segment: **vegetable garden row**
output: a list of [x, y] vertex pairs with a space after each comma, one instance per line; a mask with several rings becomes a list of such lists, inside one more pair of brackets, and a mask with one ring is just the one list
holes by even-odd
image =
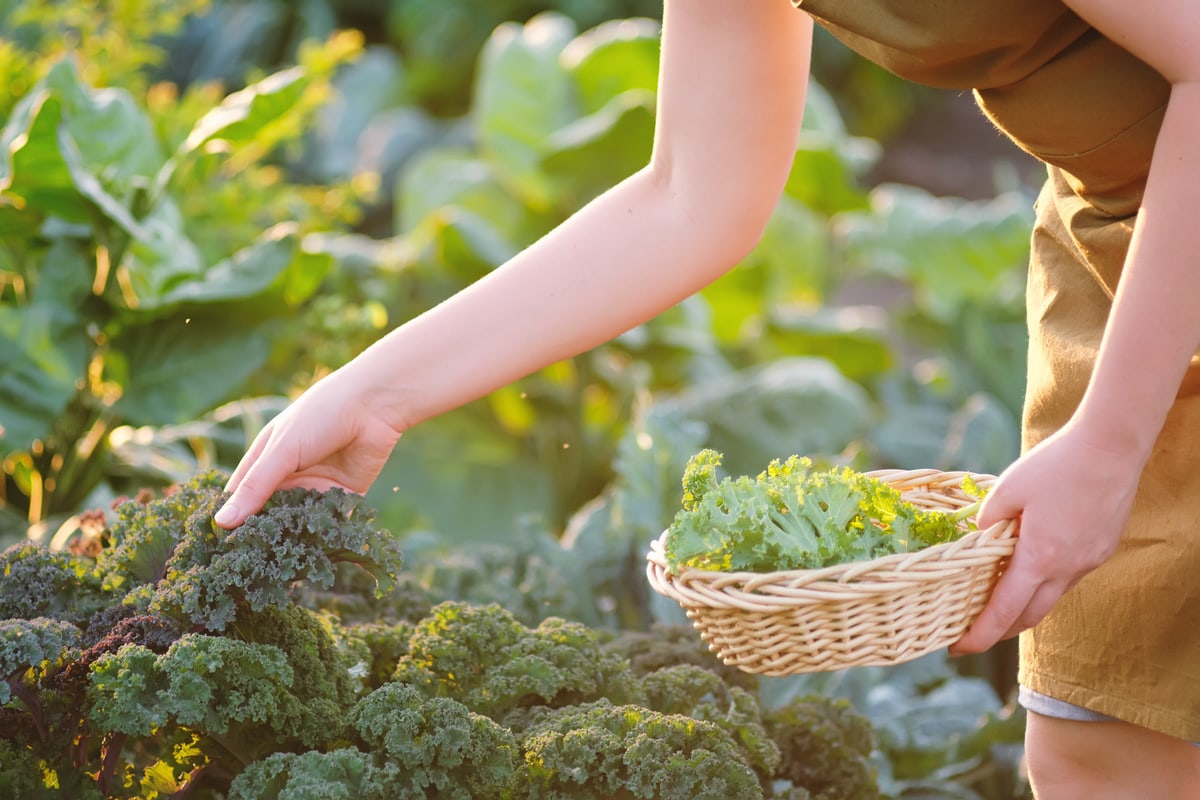
[[999, 471], [1014, 454], [1022, 365], [1021, 280], [1030, 199], [1014, 191], [980, 202], [934, 197], [913, 186], [862, 186], [879, 144], [848, 133], [835, 101], [816, 86], [792, 177], [760, 247], [718, 284], [626, 336], [411, 431], [367, 499], [287, 492], [255, 523], [225, 537], [209, 521], [221, 481], [259, 425], [293, 395], [379, 335], [486, 273], [646, 160], [653, 122], [657, 58], [656, 4], [403, 2], [132, 0], [111, 4], [0, 1], [0, 68], [11, 90], [0, 102], [0, 465], [0, 796], [84, 798], [922, 797], [1019, 798], [1020, 715], [980, 672], [936, 654], [900, 667], [781, 679], [752, 678], [715, 660], [674, 605], [647, 589], [644, 552], [678, 510], [686, 461], [706, 446], [721, 451], [734, 474], [798, 452], [835, 464]]

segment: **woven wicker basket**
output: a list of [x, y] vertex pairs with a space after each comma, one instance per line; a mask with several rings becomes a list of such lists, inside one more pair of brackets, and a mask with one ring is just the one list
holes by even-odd
[[[897, 664], [920, 656], [957, 641], [980, 613], [1016, 542], [1017, 522], [1007, 521], [967, 534], [955, 541], [913, 552], [818, 569], [754, 573], [688, 569], [676, 576], [668, 570], [664, 555], [665, 533], [651, 545], [646, 573], [653, 590], [680, 603], [708, 646], [726, 663], [753, 674], [780, 675], [837, 670], [853, 666]], [[954, 512], [976, 501], [960, 489], [966, 473], [929, 470], [882, 470], [866, 473], [899, 489], [905, 499], [924, 509]], [[994, 476], [971, 475], [982, 489], [995, 482]]]

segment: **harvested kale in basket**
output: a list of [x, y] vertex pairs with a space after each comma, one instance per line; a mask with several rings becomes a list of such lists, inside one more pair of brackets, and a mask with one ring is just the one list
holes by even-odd
[[[766, 572], [780, 570], [816, 568], [912, 551], [958, 538], [973, 527], [961, 523], [978, 509], [977, 503], [953, 513], [923, 509], [902, 498], [900, 491], [875, 478], [848, 468], [817, 470], [810, 459], [797, 456], [771, 462], [757, 477], [717, 478], [722, 454], [705, 449], [690, 459], [683, 477], [683, 508], [677, 513], [663, 541], [667, 563], [676, 572], [688, 567], [722, 571]], [[981, 494], [969, 478], [962, 488], [971, 494]]]

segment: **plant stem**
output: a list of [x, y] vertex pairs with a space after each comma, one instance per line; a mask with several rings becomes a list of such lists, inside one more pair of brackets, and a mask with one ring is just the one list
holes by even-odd
[[980, 510], [983, 500], [979, 499], [973, 503], [962, 508], [953, 513], [950, 517], [956, 522], [964, 520], [974, 515]]
[[104, 739], [101, 749], [101, 766], [97, 776], [97, 782], [102, 794], [107, 795], [113, 783], [127, 736], [125, 733], [113, 733]]

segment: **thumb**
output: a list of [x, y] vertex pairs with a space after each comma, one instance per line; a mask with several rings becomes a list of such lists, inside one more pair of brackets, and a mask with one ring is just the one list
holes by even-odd
[[984, 498], [977, 516], [977, 526], [981, 529], [985, 529], [997, 523], [1012, 519], [1019, 519], [1023, 510], [1023, 504], [1018, 498], [1016, 493], [1008, 490], [1007, 484], [1001, 479]]

